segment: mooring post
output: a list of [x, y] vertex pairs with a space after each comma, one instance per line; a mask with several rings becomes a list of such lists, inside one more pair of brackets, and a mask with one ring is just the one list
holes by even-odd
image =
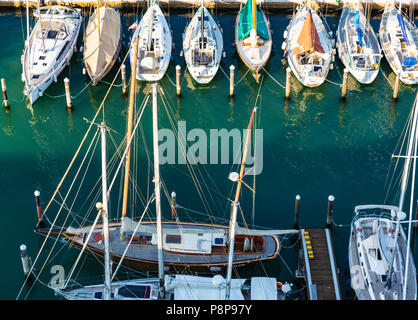
[[181, 94], [181, 68], [178, 64], [176, 67], [176, 93], [179, 97]]
[[70, 80], [66, 77], [64, 80], [65, 90], [67, 106], [68, 109], [72, 109], [72, 104], [70, 90]]
[[234, 75], [235, 67], [236, 66], [232, 65], [230, 67], [230, 88], [229, 93], [230, 97], [233, 97], [234, 95]]
[[395, 85], [394, 87], [393, 96], [393, 100], [397, 100], [399, 87], [400, 81], [400, 75], [399, 71], [396, 75]]
[[126, 80], [126, 68], [125, 64], [122, 64], [121, 67], [122, 86], [122, 93], [125, 95], [127, 91]]
[[9, 104], [7, 95], [6, 82], [4, 78], [1, 79], [1, 84], [3, 95], [4, 106], [5, 108], [9, 108]]
[[286, 72], [286, 81], [285, 94], [285, 98], [288, 99], [290, 98], [291, 82], [291, 68], [289, 67], [287, 67]]
[[341, 96], [344, 100], [345, 99], [347, 90], [348, 71], [348, 70], [346, 67], [344, 70], [343, 78], [342, 91]]
[[25, 244], [22, 244], [20, 247], [20, 251], [22, 264], [23, 270], [26, 279], [30, 274], [30, 270], [31, 266], [30, 267], [30, 262], [29, 258], [27, 254], [27, 248]]
[[335, 199], [333, 195], [330, 195], [328, 198], [328, 206], [327, 215], [326, 226], [327, 228], [331, 228], [332, 224], [332, 219], [333, 203]]
[[171, 194], [171, 212], [172, 218], [173, 220], [177, 218], [177, 210], [176, 197], [176, 193], [173, 191]]
[[300, 195], [296, 195], [295, 202], [295, 211], [294, 215], [295, 215], [294, 225], [294, 229], [299, 229], [299, 220], [300, 202]]
[[36, 201], [37, 212], [38, 222], [39, 224], [43, 222], [42, 209], [40, 201], [40, 193], [37, 189], [34, 193]]

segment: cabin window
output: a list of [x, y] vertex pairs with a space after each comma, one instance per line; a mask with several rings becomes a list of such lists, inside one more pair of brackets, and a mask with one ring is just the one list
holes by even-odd
[[39, 77], [39, 75], [34, 75], [33, 74], [32, 79], [38, 79]]
[[224, 243], [224, 239], [222, 238], [215, 238], [214, 240], [214, 244], [217, 245], [223, 245]]
[[39, 56], [39, 60], [45, 60], [46, 56]]
[[373, 257], [374, 258], [378, 257], [377, 256], [376, 254], [376, 250], [374, 247], [373, 249], [369, 249], [369, 255]]
[[174, 243], [178, 244], [181, 243], [181, 235], [167, 235], [166, 238], [166, 243]]
[[[150, 244], [151, 242], [152, 236], [145, 236], [142, 235], [138, 236], [133, 236], [135, 237], [130, 236], [128, 237], [127, 242], [131, 241], [132, 244]], [[131, 240], [131, 239], [132, 237], [132, 241]]]
[[95, 292], [94, 295], [94, 299], [102, 300], [103, 292], [99, 291], [100, 292]]
[[49, 30], [47, 35], [47, 39], [55, 39], [57, 37], [58, 31], [56, 30]]
[[127, 285], [122, 287], [118, 290], [118, 294], [121, 296], [128, 298], [141, 298], [145, 299], [150, 297], [151, 287], [148, 285], [139, 286], [133, 285]]

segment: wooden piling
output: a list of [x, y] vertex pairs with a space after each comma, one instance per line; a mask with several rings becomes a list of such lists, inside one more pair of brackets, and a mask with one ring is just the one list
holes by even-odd
[[333, 207], [333, 203], [335, 199], [333, 195], [330, 195], [328, 198], [328, 206], [327, 215], [326, 226], [327, 228], [331, 228], [332, 224], [332, 217]]
[[30, 262], [29, 258], [27, 254], [27, 248], [25, 244], [22, 244], [20, 247], [20, 252], [22, 264], [23, 270], [26, 279], [30, 274], [30, 268], [31, 270]]
[[37, 210], [38, 224], [41, 224], [43, 221], [43, 216], [42, 209], [40, 201], [40, 193], [37, 189], [34, 193], [35, 197]]
[[234, 96], [234, 75], [235, 67], [236, 66], [232, 65], [230, 67], [230, 94], [229, 92], [230, 97]]
[[126, 80], [126, 68], [125, 64], [122, 64], [121, 67], [122, 86], [122, 93], [125, 95], [127, 91]]
[[72, 105], [70, 90], [70, 80], [67, 78], [65, 78], [64, 81], [65, 90], [66, 98], [67, 107], [68, 109], [72, 109], [73, 106]]
[[286, 81], [285, 94], [285, 98], [288, 99], [290, 98], [291, 82], [291, 68], [289, 67], [287, 67], [286, 72]]
[[178, 64], [176, 67], [176, 93], [179, 97], [181, 94], [181, 68]]
[[344, 70], [343, 78], [342, 91], [341, 95], [342, 99], [345, 99], [347, 90], [348, 74], [348, 70], [346, 67]]
[[176, 193], [173, 191], [171, 194], [171, 211], [172, 219], [176, 219], [177, 217], [177, 210], [176, 197]]
[[294, 229], [299, 229], [299, 221], [300, 203], [300, 195], [296, 195], [295, 202], [295, 214]]
[[398, 96], [399, 87], [400, 83], [400, 74], [399, 71], [396, 75], [395, 85], [394, 87], [393, 96], [393, 100], [397, 100]]
[[5, 108], [9, 108], [9, 104], [7, 94], [6, 82], [4, 78], [1, 79], [1, 84], [3, 95], [4, 106]]

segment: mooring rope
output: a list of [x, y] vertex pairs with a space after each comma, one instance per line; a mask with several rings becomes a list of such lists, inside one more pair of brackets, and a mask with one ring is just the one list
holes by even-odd
[[237, 86], [246, 76], [250, 70], [249, 68], [246, 73], [244, 75], [239, 81], [234, 84], [234, 86]]
[[229, 76], [227, 74], [223, 69], [221, 65], [219, 65], [220, 68], [222, 72], [228, 80], [230, 80]]
[[270, 74], [269, 74], [265, 68], [263, 68], [263, 69], [269, 77], [281, 87], [284, 89], [285, 89], [285, 86], [284, 86]]
[[379, 67], [379, 68], [381, 72], [388, 82], [391, 88], [392, 87], [393, 88], [394, 87], [388, 78], [383, 71], [381, 67]]

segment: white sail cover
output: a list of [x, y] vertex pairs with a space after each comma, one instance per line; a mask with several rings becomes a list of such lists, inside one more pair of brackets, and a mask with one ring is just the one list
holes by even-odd
[[[84, 49], [84, 61], [86, 65], [90, 70], [90, 74], [94, 76], [102, 74], [110, 63], [112, 63], [113, 58], [117, 50], [121, 34], [121, 25], [119, 12], [112, 8], [103, 6], [95, 10], [91, 16], [88, 23], [85, 34]], [[98, 21], [97, 12], [99, 9], [100, 24], [100, 28], [98, 26]], [[100, 29], [100, 36], [99, 34], [99, 28]]]
[[[204, 277], [185, 275], [176, 275], [174, 279], [171, 279], [169, 283], [166, 283], [166, 290], [174, 290], [174, 300], [225, 300], [225, 280], [222, 276], [218, 275], [211, 278], [209, 277]], [[246, 279], [231, 279], [230, 298], [232, 300], [244, 300], [241, 288]]]
[[275, 278], [267, 277], [252, 277], [251, 280], [251, 300], [277, 300], [277, 285], [276, 280]]

